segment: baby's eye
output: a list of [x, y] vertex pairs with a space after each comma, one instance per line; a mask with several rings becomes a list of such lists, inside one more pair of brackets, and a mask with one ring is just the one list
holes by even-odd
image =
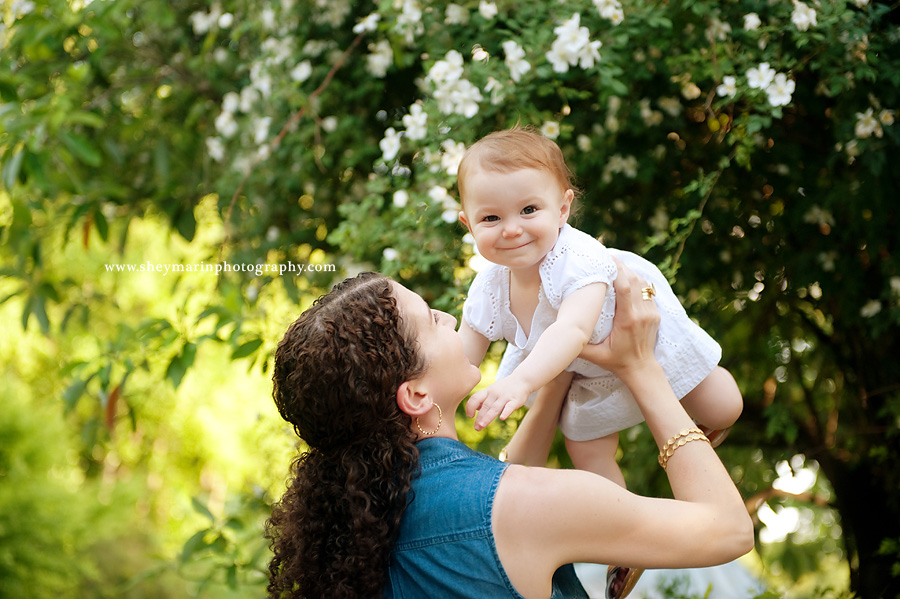
[[532, 205], [530, 205], [523, 208], [522, 213], [528, 215], [528, 214], [532, 214], [537, 211], [536, 207]]
[[495, 222], [499, 221], [499, 217], [495, 215], [488, 215], [483, 218], [483, 221], [488, 222]]

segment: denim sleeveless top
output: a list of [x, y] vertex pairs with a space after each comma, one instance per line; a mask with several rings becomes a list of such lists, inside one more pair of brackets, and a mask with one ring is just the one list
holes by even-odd
[[[523, 599], [510, 582], [497, 553], [491, 523], [493, 502], [500, 479], [508, 464], [470, 449], [460, 442], [445, 438], [430, 438], [418, 442], [420, 471], [413, 479], [409, 503], [400, 525], [398, 537], [392, 552], [388, 580], [384, 595], [388, 599]], [[553, 578], [552, 599], [589, 599], [576, 576], [572, 564], [558, 568]]]

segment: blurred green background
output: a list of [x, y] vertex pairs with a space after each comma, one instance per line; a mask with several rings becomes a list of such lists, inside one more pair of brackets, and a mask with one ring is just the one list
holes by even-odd
[[[336, 281], [363, 270], [381, 270], [456, 315], [479, 259], [456, 219], [455, 170], [462, 147], [496, 128], [532, 124], [560, 144], [583, 192], [575, 224], [613, 246], [642, 253], [665, 269], [689, 313], [719, 340], [745, 397], [745, 413], [719, 452], [757, 520], [758, 548], [742, 562], [778, 597], [900, 597], [900, 335], [900, 275], [897, 264], [900, 49], [898, 3], [863, 0], [822, 2], [606, 0], [460, 2], [309, 0], [263, 1], [5, 0], [0, 6], [0, 483], [0, 597], [260, 597], [265, 591], [268, 551], [261, 529], [271, 503], [280, 496], [297, 440], [271, 405], [268, 370], [279, 336], [304, 307]], [[639, 425], [622, 435], [621, 461], [630, 489], [659, 496], [669, 492], [647, 430]], [[461, 436], [472, 447], [497, 455], [521, 415], [476, 434], [460, 413]], [[488, 383], [503, 347], [497, 343], [483, 369]], [[551, 465], [571, 466], [558, 438]]]

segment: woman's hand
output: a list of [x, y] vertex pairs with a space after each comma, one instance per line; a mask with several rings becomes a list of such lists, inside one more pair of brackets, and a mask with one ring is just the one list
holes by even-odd
[[629, 371], [637, 370], [655, 361], [654, 352], [660, 317], [655, 301], [643, 299], [641, 289], [647, 286], [647, 282], [643, 280], [616, 259], [619, 274], [613, 284], [616, 294], [616, 307], [612, 331], [604, 341], [598, 344], [587, 344], [579, 356], [616, 374], [621, 378]]

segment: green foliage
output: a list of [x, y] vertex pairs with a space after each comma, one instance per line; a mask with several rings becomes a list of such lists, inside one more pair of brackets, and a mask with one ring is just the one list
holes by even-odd
[[[721, 454], [748, 496], [766, 491], [773, 484], [775, 464], [801, 453], [820, 464], [845, 536], [855, 590], [872, 583], [897, 584], [896, 552], [883, 544], [899, 537], [900, 401], [894, 356], [899, 352], [900, 280], [897, 264], [897, 117], [900, 83], [896, 5], [862, 0], [812, 3], [614, 0], [552, 2], [303, 1], [217, 3], [43, 0], [5, 4], [0, 38], [4, 59], [0, 65], [0, 302], [22, 329], [64, 349], [44, 364], [55, 376], [29, 380], [63, 408], [83, 439], [79, 456], [87, 477], [99, 476], [107, 449], [125, 443], [113, 434], [183, 439], [179, 424], [200, 422], [177, 409], [211, 387], [198, 372], [213, 354], [245, 371], [264, 372], [273, 346], [293, 315], [336, 278], [365, 269], [383, 270], [439, 306], [457, 313], [471, 277], [474, 249], [456, 220], [455, 167], [463, 144], [516, 123], [538, 126], [561, 145], [583, 191], [576, 225], [614, 246], [643, 253], [667, 271], [686, 307], [724, 347], [723, 364], [734, 373], [746, 397], [745, 413]], [[623, 460], [632, 489], [664, 493], [646, 434], [636, 429], [622, 436]], [[178, 473], [197, 472], [218, 450], [178, 441]], [[465, 440], [496, 452], [514, 429], [516, 419]], [[133, 464], [151, 462], [153, 441], [140, 441]], [[198, 266], [250, 266], [240, 271], [200, 272]], [[569, 27], [570, 56], [558, 42], [559, 27]], [[126, 267], [180, 265], [178, 273]], [[290, 263], [306, 268], [302, 275], [277, 269]], [[561, 444], [555, 445], [554, 460], [568, 464]], [[860, 506], [859, 493], [880, 504]]]

